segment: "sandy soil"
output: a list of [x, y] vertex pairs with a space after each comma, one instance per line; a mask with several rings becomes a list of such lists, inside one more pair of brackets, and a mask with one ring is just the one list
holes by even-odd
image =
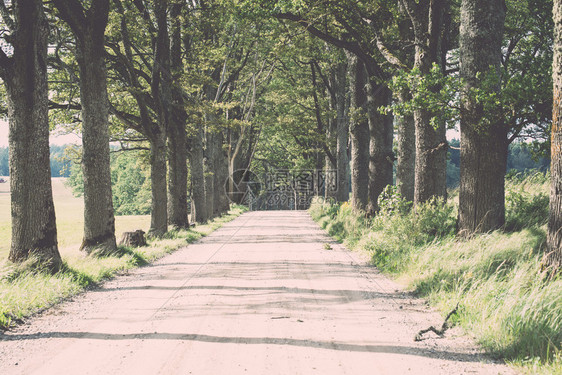
[[[512, 374], [512, 369], [485, 358], [470, 339], [453, 327], [443, 339], [433, 336], [420, 342], [413, 341], [416, 332], [431, 325], [441, 325], [442, 318], [428, 308], [422, 300], [413, 298], [352, 253], [330, 240], [304, 212], [248, 212], [200, 242], [189, 246], [153, 264], [107, 282], [101, 289], [85, 293], [30, 320], [25, 324], [0, 336], [0, 374], [340, 374]], [[330, 242], [331, 250], [324, 248]]]

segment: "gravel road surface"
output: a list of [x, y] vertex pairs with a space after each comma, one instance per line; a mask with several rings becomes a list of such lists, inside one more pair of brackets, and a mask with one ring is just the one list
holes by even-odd
[[333, 241], [312, 221], [305, 211], [248, 212], [197, 243], [190, 245], [155, 263], [109, 281], [99, 289], [82, 294], [29, 320], [24, 324], [0, 336], [0, 374], [97, 374], [213, 374], [456, 374], [513, 374], [511, 369], [486, 358], [459, 328], [450, 329], [443, 339], [429, 333], [425, 341], [415, 342], [414, 337], [418, 331], [431, 325], [440, 326], [444, 318], [428, 308], [424, 301], [414, 298], [359, 257]]

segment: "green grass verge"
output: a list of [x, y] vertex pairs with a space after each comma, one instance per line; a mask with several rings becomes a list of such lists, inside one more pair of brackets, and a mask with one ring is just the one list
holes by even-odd
[[0, 329], [5, 329], [31, 315], [52, 306], [69, 297], [89, 288], [95, 287], [100, 283], [124, 271], [148, 264], [176, 250], [205, 236], [246, 211], [244, 206], [234, 206], [229, 213], [213, 220], [206, 224], [197, 226], [188, 230], [175, 230], [168, 232], [162, 239], [148, 239], [148, 246], [137, 248], [120, 247], [119, 255], [103, 257], [89, 257], [75, 249], [70, 249], [63, 253], [64, 266], [61, 272], [54, 275], [39, 270], [30, 262], [18, 266], [5, 262], [0, 265]]
[[367, 252], [376, 266], [411, 289], [419, 296], [425, 298], [445, 315], [459, 302], [459, 310], [453, 321], [476, 337], [480, 345], [490, 353], [502, 358], [522, 372], [530, 374], [562, 374], [562, 275], [550, 281], [540, 267], [544, 250], [548, 200], [544, 199], [548, 186], [547, 178], [535, 175], [527, 178], [515, 178], [507, 182], [507, 205], [506, 230], [476, 236], [465, 241], [454, 237], [457, 208], [453, 198], [449, 203], [430, 204], [417, 208], [416, 214], [407, 210], [407, 205], [391, 189], [385, 193], [382, 212], [372, 220], [354, 213], [348, 204], [334, 205], [315, 203], [310, 210], [312, 217], [334, 237], [353, 249]]

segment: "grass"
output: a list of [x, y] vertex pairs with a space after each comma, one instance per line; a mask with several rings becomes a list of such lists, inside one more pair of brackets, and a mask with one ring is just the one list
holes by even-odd
[[[94, 287], [106, 280], [124, 271], [148, 264], [174, 251], [207, 235], [227, 222], [232, 220], [245, 211], [246, 207], [236, 206], [228, 213], [205, 224], [186, 230], [172, 230], [161, 239], [148, 239], [148, 246], [136, 248], [119, 247], [119, 253], [113, 256], [101, 257], [86, 256], [78, 250], [81, 239], [83, 218], [81, 218], [83, 206], [80, 199], [73, 198], [61, 181], [54, 181], [54, 196], [57, 213], [59, 244], [64, 244], [60, 249], [64, 264], [62, 271], [54, 275], [38, 270], [33, 259], [23, 264], [17, 266], [6, 261], [8, 249], [5, 240], [9, 243], [9, 223], [0, 222], [0, 240], [2, 240], [0, 251], [0, 329], [5, 329], [26, 317], [52, 306], [69, 297], [86, 289]], [[146, 216], [121, 216], [116, 218], [116, 228], [118, 232], [148, 227], [150, 218]], [[9, 210], [9, 205], [0, 189], [0, 210]], [[2, 215], [2, 221], [7, 216]]]
[[447, 203], [430, 204], [417, 209], [415, 214], [405, 209], [405, 204], [392, 191], [388, 192], [381, 214], [371, 220], [353, 212], [347, 203], [333, 206], [319, 202], [311, 207], [310, 213], [330, 234], [353, 249], [368, 252], [374, 265], [406, 285], [419, 296], [425, 298], [442, 312], [443, 316], [459, 303], [459, 309], [454, 321], [476, 337], [480, 345], [493, 355], [503, 358], [522, 372], [530, 374], [562, 374], [562, 276], [550, 281], [540, 266], [544, 251], [548, 200], [543, 199], [548, 190], [548, 179], [541, 175], [517, 176], [509, 180], [506, 186], [507, 197], [506, 230], [479, 235], [467, 240], [454, 237], [457, 207], [453, 200]]

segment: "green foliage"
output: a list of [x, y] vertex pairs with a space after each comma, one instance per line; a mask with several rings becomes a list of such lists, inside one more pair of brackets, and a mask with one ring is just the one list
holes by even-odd
[[378, 205], [380, 208], [380, 215], [386, 216], [394, 214], [406, 214], [411, 209], [412, 203], [407, 201], [399, 192], [399, 186], [395, 185], [387, 185], [379, 196], [378, 201]]
[[112, 185], [114, 210], [116, 215], [141, 215], [150, 213], [151, 207], [150, 169], [143, 163], [142, 156], [135, 152], [123, 152], [113, 157], [111, 165]]
[[461, 85], [461, 81], [458, 75], [446, 75], [437, 64], [434, 64], [428, 74], [423, 74], [417, 67], [409, 71], [403, 70], [397, 72], [393, 77], [389, 86], [393, 92], [407, 91], [411, 93], [411, 100], [403, 102], [397, 100], [389, 106], [380, 108], [381, 112], [385, 113], [392, 112], [397, 115], [403, 116], [413, 114], [415, 110], [422, 109], [428, 110], [432, 115], [431, 122], [433, 127], [436, 128], [441, 124], [446, 123], [449, 128], [454, 128], [459, 119], [459, 94]]
[[[111, 174], [113, 198], [113, 204], [116, 215], [142, 215], [150, 213], [151, 207], [151, 198], [150, 171], [146, 164], [144, 155], [140, 152], [120, 152], [111, 154]], [[80, 196], [84, 193], [83, 186], [83, 178], [82, 169], [79, 164], [75, 163], [70, 167], [70, 175], [67, 181], [67, 185], [72, 189], [74, 196]]]

